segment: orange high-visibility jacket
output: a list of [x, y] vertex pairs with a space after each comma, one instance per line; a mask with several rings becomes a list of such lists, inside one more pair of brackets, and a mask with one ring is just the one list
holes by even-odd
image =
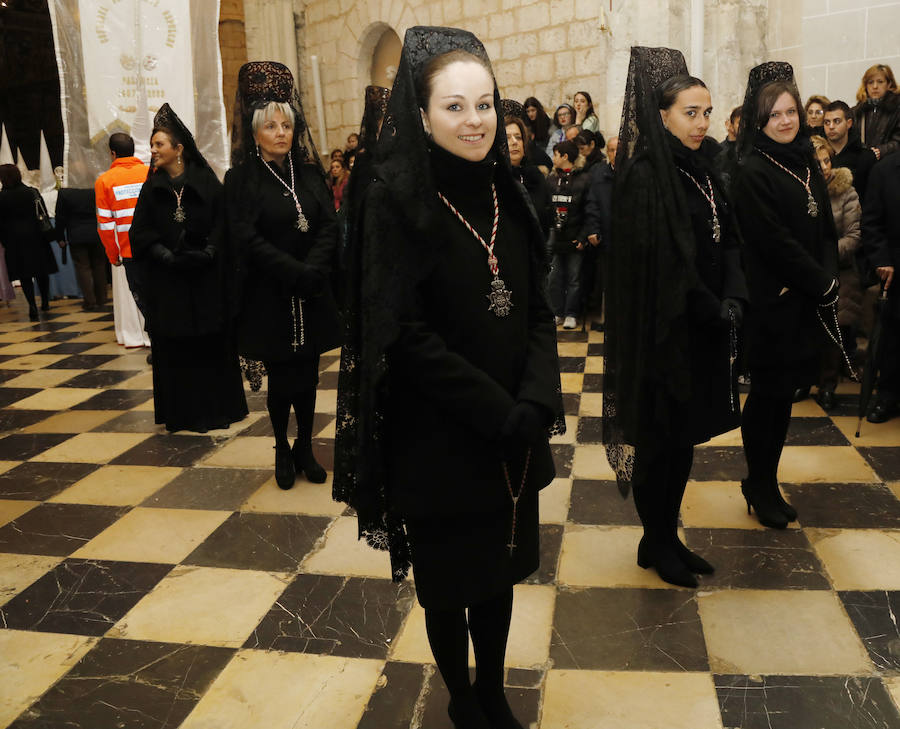
[[132, 258], [129, 234], [135, 207], [141, 188], [148, 175], [149, 167], [135, 156], [114, 159], [109, 170], [99, 176], [95, 184], [96, 210], [99, 234], [110, 262], [116, 265], [121, 259]]

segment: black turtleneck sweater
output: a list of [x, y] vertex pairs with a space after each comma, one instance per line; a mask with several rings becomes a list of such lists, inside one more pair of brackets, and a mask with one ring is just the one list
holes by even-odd
[[[478, 512], [502, 508], [509, 501], [495, 438], [516, 400], [524, 399], [541, 405], [552, 421], [558, 373], [553, 318], [539, 293], [539, 274], [531, 251], [532, 235], [527, 210], [507, 171], [496, 171], [493, 158], [471, 163], [436, 147], [431, 152], [431, 167], [435, 185], [489, 244], [493, 221], [492, 182], [496, 182], [500, 208], [500, 219], [494, 252], [499, 262], [499, 275], [512, 295], [513, 308], [508, 316], [500, 317], [488, 310], [492, 276], [488, 266], [488, 253], [451, 210], [439, 201], [427, 234], [439, 245], [433, 266], [413, 295], [397, 340], [388, 351], [391, 490], [392, 505], [408, 516]], [[533, 451], [528, 480], [541, 488], [552, 478], [553, 466], [548, 445]]]

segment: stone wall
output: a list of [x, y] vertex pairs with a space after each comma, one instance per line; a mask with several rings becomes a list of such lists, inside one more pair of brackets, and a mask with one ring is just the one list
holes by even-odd
[[237, 76], [240, 68], [247, 60], [247, 56], [243, 0], [221, 0], [220, 6], [219, 29], [219, 42], [222, 59], [223, 81], [223, 97], [226, 108], [226, 118], [230, 124], [237, 85]]

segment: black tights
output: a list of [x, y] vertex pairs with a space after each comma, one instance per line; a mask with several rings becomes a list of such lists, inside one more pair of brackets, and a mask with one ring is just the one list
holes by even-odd
[[[35, 294], [33, 281], [31, 276], [26, 276], [20, 279], [21, 288], [30, 308], [36, 308]], [[49, 305], [49, 274], [41, 274], [33, 276], [37, 281], [42, 300], [42, 307], [46, 309]]]
[[454, 703], [459, 704], [471, 701], [473, 687], [470, 683], [468, 668], [468, 636], [471, 635], [476, 664], [475, 692], [481, 701], [481, 707], [495, 727], [520, 727], [511, 714], [503, 692], [503, 680], [505, 656], [513, 603], [513, 589], [511, 587], [496, 597], [468, 608], [468, 623], [465, 609], [447, 610], [425, 609], [427, 635], [438, 668]]
[[679, 511], [693, 462], [693, 446], [663, 447], [639, 447], [636, 451], [634, 474], [632, 483], [635, 505], [643, 526], [645, 539], [656, 549], [672, 547], [678, 539], [677, 530]]
[[755, 393], [751, 390], [743, 409], [741, 427], [743, 444], [748, 467], [748, 481], [755, 483], [777, 483], [777, 470], [790, 423], [792, 404], [791, 396], [775, 397]]
[[280, 395], [274, 394], [270, 391], [267, 395], [267, 406], [277, 445], [288, 445], [287, 431], [291, 407], [294, 407], [298, 430], [298, 438], [303, 444], [311, 447], [312, 429], [315, 409], [316, 393], [316, 388], [312, 387], [307, 390], [289, 395]]

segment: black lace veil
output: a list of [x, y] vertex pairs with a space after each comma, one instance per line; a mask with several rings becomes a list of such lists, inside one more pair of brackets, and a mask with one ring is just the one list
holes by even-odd
[[[388, 508], [385, 447], [387, 388], [387, 361], [384, 353], [399, 333], [399, 317], [407, 297], [427, 275], [437, 258], [440, 243], [427, 233], [439, 201], [432, 173], [428, 141], [422, 122], [418, 93], [426, 66], [432, 58], [460, 49], [490, 63], [482, 43], [467, 30], [435, 27], [412, 27], [406, 32], [400, 62], [374, 148], [369, 134], [361, 142], [373, 155], [363, 184], [353, 186], [349, 202], [351, 214], [346, 266], [348, 274], [345, 339], [339, 376], [333, 496], [356, 509], [360, 534], [373, 548], [390, 550], [393, 579], [402, 579], [409, 570], [409, 549], [402, 520]], [[499, 94], [495, 82], [494, 107], [497, 114], [497, 130], [491, 152], [496, 160], [495, 179], [499, 191], [510, 190], [519, 195], [533, 218], [533, 256], [537, 266], [542, 243], [537, 220], [523, 190], [516, 185], [508, 158]]]
[[[204, 167], [213, 172], [210, 166], [199, 150], [192, 134], [168, 103], [164, 103], [156, 113], [153, 122], [153, 129], [166, 131], [179, 140], [183, 146], [183, 157], [185, 161], [200, 167]], [[151, 160], [151, 172], [156, 170]]]
[[[776, 81], [786, 81], [795, 84], [793, 68], [788, 62], [771, 61], [759, 65], [750, 70], [742, 109], [742, 113], [737, 136], [737, 154], [740, 161], [753, 149], [758, 131], [757, 114], [757, 101], [760, 91], [766, 84]], [[801, 121], [801, 129], [806, 123]]]
[[[688, 73], [682, 52], [667, 48], [632, 47], [627, 77], [616, 162], [609, 273], [604, 349], [603, 414], [603, 440], [622, 495], [627, 495], [633, 473], [634, 447], [667, 427], [666, 403], [688, 399], [690, 376], [685, 314], [687, 294], [697, 281], [694, 238], [683, 192], [659, 110], [656, 89], [664, 80]], [[656, 391], [648, 394], [648, 382]], [[658, 244], [668, 240], [672, 245]]]

